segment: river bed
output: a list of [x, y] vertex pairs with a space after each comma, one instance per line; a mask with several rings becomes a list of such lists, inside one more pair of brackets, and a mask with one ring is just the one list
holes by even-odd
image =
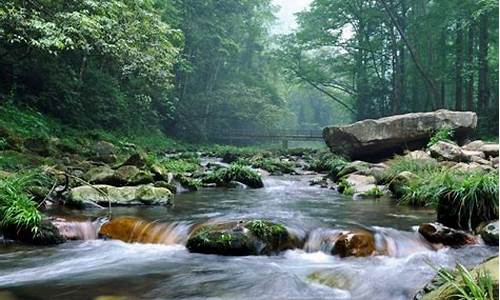
[[[130, 244], [119, 241], [90, 240], [69, 242], [54, 247], [36, 247], [16, 245], [0, 245], [0, 291], [5, 290], [18, 299], [94, 299], [100, 295], [125, 296], [129, 299], [412, 299], [414, 294], [434, 276], [435, 271], [430, 265], [452, 267], [458, 261], [466, 265], [474, 265], [498, 252], [498, 248], [481, 245], [469, 246], [458, 249], [445, 248], [435, 251], [424, 246], [414, 231], [419, 224], [435, 220], [435, 211], [424, 209], [418, 210], [395, 205], [390, 199], [374, 200], [353, 200], [334, 191], [308, 185], [309, 176], [273, 176], [265, 178], [265, 187], [261, 189], [206, 189], [198, 192], [177, 194], [173, 207], [145, 207], [113, 208], [113, 215], [135, 216], [160, 223], [175, 223], [176, 235], [187, 234], [190, 225], [211, 220], [267, 219], [284, 224], [299, 235], [308, 235], [309, 248], [302, 250], [289, 250], [277, 256], [229, 257], [188, 253], [182, 242], [176, 245]], [[315, 243], [314, 234], [327, 229], [365, 228], [389, 237], [394, 243], [391, 255], [360, 258], [341, 258], [327, 254]], [[314, 273], [331, 275], [338, 284], [335, 289], [308, 279]], [[105, 216], [107, 212], [96, 210], [64, 212], [76, 215]]]

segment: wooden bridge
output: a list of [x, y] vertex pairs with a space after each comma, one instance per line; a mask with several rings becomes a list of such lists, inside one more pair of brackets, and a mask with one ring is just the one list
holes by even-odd
[[241, 140], [258, 141], [256, 140], [277, 141], [282, 141], [282, 147], [287, 150], [289, 141], [323, 141], [322, 130], [305, 130], [301, 129], [297, 130], [282, 130], [262, 131], [252, 130], [230, 129], [224, 129], [216, 132], [211, 136], [216, 140], [220, 140], [229, 142]]

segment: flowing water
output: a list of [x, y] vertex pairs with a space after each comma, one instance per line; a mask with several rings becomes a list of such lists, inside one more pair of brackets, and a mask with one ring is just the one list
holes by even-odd
[[[266, 177], [264, 189], [209, 189], [193, 193], [183, 193], [176, 196], [174, 207], [141, 207], [112, 209], [114, 216], [134, 216], [148, 221], [136, 221], [129, 240], [141, 243], [127, 243], [120, 241], [95, 240], [98, 222], [75, 222], [69, 230], [88, 240], [74, 241], [51, 247], [34, 247], [14, 245], [0, 246], [0, 299], [2, 289], [15, 299], [95, 299], [100, 296], [126, 296], [130, 299], [412, 299], [415, 292], [434, 276], [435, 272], [429, 265], [452, 266], [458, 261], [468, 265], [476, 264], [498, 252], [498, 248], [481, 245], [469, 246], [459, 249], [443, 248], [435, 251], [414, 232], [415, 225], [435, 220], [434, 212], [396, 206], [388, 200], [352, 200], [331, 190], [308, 186], [308, 176]], [[210, 221], [241, 220], [251, 218], [268, 219], [285, 224], [292, 232], [308, 237], [304, 249], [287, 251], [277, 256], [230, 257], [189, 253], [184, 246], [190, 227], [195, 224]], [[377, 244], [384, 244], [388, 254], [363, 258], [341, 258], [327, 254], [332, 245], [322, 242], [324, 236], [340, 229], [364, 228], [375, 232]], [[64, 212], [68, 214], [105, 217], [106, 211], [91, 210], [82, 212]], [[334, 288], [311, 281], [311, 276], [325, 278], [334, 283]]]

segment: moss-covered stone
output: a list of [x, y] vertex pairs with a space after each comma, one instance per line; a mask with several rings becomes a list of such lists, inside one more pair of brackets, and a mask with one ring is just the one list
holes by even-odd
[[251, 220], [246, 222], [231, 222], [220, 224], [203, 225], [199, 228], [195, 229], [188, 240], [187, 247], [191, 252], [210, 254], [229, 255], [239, 256], [244, 255], [268, 255], [276, 253], [280, 251], [301, 247], [302, 242], [296, 237], [290, 234], [287, 229], [283, 225], [261, 220]]

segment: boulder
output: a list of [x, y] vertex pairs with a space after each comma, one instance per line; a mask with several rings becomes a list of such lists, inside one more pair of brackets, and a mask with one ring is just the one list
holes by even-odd
[[104, 141], [100, 141], [95, 144], [94, 149], [94, 160], [106, 163], [112, 163], [116, 162], [116, 147], [111, 143]]
[[496, 221], [490, 222], [479, 231], [480, 234], [485, 243], [492, 246], [499, 246], [499, 222], [497, 219]]
[[432, 160], [432, 158], [428, 152], [420, 150], [416, 150], [414, 151], [410, 151], [405, 154], [405, 157], [410, 159], [417, 160]]
[[370, 163], [362, 161], [354, 161], [345, 165], [339, 172], [336, 176], [337, 178], [341, 178], [347, 175], [352, 174], [362, 175], [375, 177], [377, 182], [383, 182], [384, 172], [387, 167], [384, 163]]
[[209, 254], [213, 254], [235, 256], [258, 255], [268, 255], [277, 253], [281, 251], [302, 247], [302, 243], [298, 238], [293, 235], [282, 225], [267, 221], [257, 220], [232, 222], [220, 224], [212, 224], [202, 225], [195, 229], [190, 236], [186, 246], [190, 252]]
[[467, 156], [464, 152], [458, 145], [443, 141], [439, 141], [433, 145], [429, 148], [432, 157], [442, 161], [466, 162], [470, 161], [470, 156]]
[[359, 175], [355, 174], [351, 174], [344, 178], [343, 178], [338, 187], [339, 192], [343, 193], [347, 195], [351, 195], [355, 198], [359, 198], [365, 195], [367, 196], [371, 193], [378, 188], [375, 177], [371, 176]]
[[463, 150], [472, 151], [478, 151], [483, 152], [486, 157], [498, 157], [499, 155], [499, 145], [494, 143], [490, 143], [484, 142], [480, 140], [476, 140], [467, 144], [462, 147]]
[[388, 117], [375, 120], [364, 120], [346, 126], [332, 127], [326, 127], [323, 131], [323, 136], [327, 144], [333, 152], [345, 155], [355, 159], [373, 160], [373, 159], [389, 157], [396, 153], [401, 153], [405, 150], [413, 150], [423, 148], [427, 143], [432, 134], [436, 131], [445, 126], [452, 128], [455, 133], [455, 137], [460, 140], [464, 139], [477, 127], [477, 115], [472, 112], [460, 112], [445, 110], [439, 110], [434, 112], [418, 113], [413, 113]]
[[114, 178], [115, 171], [112, 169], [107, 165], [105, 165], [101, 166], [93, 167], [86, 172], [83, 176], [84, 180], [90, 183], [105, 184], [110, 184], [114, 183], [115, 179]]
[[355, 230], [343, 233], [336, 241], [332, 250], [332, 254], [337, 255], [341, 257], [348, 257], [350, 256], [361, 257], [374, 255], [376, 252], [376, 245], [374, 235], [370, 232], [363, 230]]
[[70, 190], [66, 197], [68, 204], [72, 206], [83, 207], [91, 204], [91, 202], [101, 205], [108, 205], [109, 201], [113, 205], [121, 206], [134, 205], [159, 205], [168, 204], [172, 196], [172, 192], [166, 188], [156, 187], [149, 185], [132, 186], [116, 187], [108, 185], [97, 185], [89, 186], [87, 185], [74, 188]]
[[117, 185], [130, 185], [134, 186], [135, 185], [148, 184], [154, 182], [153, 176], [147, 172], [141, 170], [137, 167], [133, 165], [124, 165], [116, 170], [113, 175], [113, 182]]
[[465, 245], [478, 243], [475, 237], [463, 231], [458, 230], [447, 227], [442, 225], [438, 223], [424, 223], [419, 226], [418, 232], [429, 242], [433, 244], [441, 244], [452, 247], [457, 248]]

